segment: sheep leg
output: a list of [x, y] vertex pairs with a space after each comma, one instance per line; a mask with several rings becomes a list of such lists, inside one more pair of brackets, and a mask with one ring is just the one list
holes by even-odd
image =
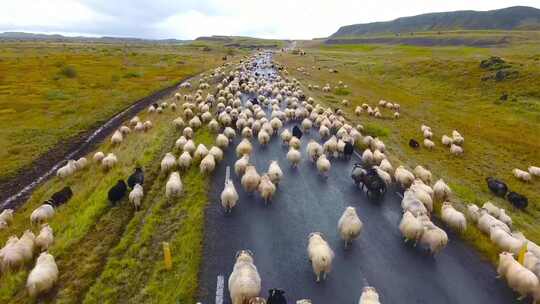
[[323, 272], [323, 280], [326, 280], [327, 278], [327, 273], [325, 272]]

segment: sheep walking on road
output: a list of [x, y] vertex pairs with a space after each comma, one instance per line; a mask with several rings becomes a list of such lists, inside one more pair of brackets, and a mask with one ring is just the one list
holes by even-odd
[[359, 304], [381, 304], [380, 300], [379, 299], [379, 295], [375, 289], [376, 288], [370, 287], [364, 287], [359, 301]]
[[226, 213], [230, 213], [237, 203], [239, 198], [239, 196], [232, 180], [228, 180], [225, 184], [225, 186], [221, 194], [221, 203], [226, 212]]
[[323, 238], [321, 233], [316, 232], [310, 234], [308, 240], [308, 245], [307, 249], [308, 255], [309, 260], [311, 261], [313, 270], [316, 276], [316, 281], [320, 283], [321, 276], [322, 274], [322, 279], [326, 280], [327, 275], [330, 273], [333, 259], [334, 259], [334, 253], [328, 244]]
[[342, 239], [344, 242], [345, 249], [346, 247], [347, 249], [351, 242], [359, 236], [362, 230], [363, 226], [362, 222], [358, 216], [354, 207], [347, 207], [338, 222], [338, 230]]
[[252, 253], [246, 250], [243, 250], [237, 253], [236, 261], [231, 275], [229, 276], [228, 287], [231, 299], [233, 304], [244, 304], [259, 295], [261, 291], [261, 278], [255, 265]]

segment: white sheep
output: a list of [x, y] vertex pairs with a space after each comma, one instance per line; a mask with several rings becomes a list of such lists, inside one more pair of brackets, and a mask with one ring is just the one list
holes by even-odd
[[228, 137], [223, 134], [218, 134], [216, 138], [216, 146], [217, 146], [222, 149], [226, 149], [228, 146], [229, 145], [229, 141]]
[[350, 243], [359, 236], [362, 230], [363, 226], [362, 222], [358, 216], [356, 211], [354, 207], [349, 206], [345, 210], [338, 222], [338, 230], [342, 239], [344, 242], [346, 249]]
[[442, 206], [441, 213], [442, 220], [450, 227], [460, 232], [465, 232], [467, 225], [466, 219], [464, 214], [457, 210], [448, 202], [444, 202]]
[[207, 154], [202, 160], [199, 166], [199, 167], [201, 174], [209, 174], [213, 172], [216, 166], [216, 162], [214, 156], [211, 154]]
[[323, 147], [324, 153], [325, 153], [330, 157], [335, 157], [337, 153], [337, 144], [338, 142], [336, 136], [332, 136], [331, 138], [326, 141], [323, 145]]
[[298, 150], [293, 147], [291, 147], [287, 153], [287, 160], [290, 162], [292, 167], [294, 168], [298, 167], [298, 166], [301, 161], [301, 154]]
[[420, 239], [422, 235], [424, 229], [421, 221], [417, 218], [409, 211], [404, 211], [403, 215], [399, 225], [399, 229], [403, 236], [406, 241], [413, 240], [416, 244]]
[[327, 158], [325, 154], [323, 154], [317, 159], [316, 164], [317, 168], [320, 174], [324, 176], [324, 177], [328, 177], [329, 172], [331, 168], [331, 164], [329, 160]]
[[171, 173], [168, 180], [166, 184], [166, 189], [165, 193], [167, 198], [178, 197], [182, 194], [183, 189], [183, 185], [180, 176], [179, 172], [175, 172], [177, 171]]
[[497, 270], [500, 277], [504, 277], [507, 281], [510, 288], [520, 294], [519, 301], [529, 295], [533, 295], [538, 292], [539, 284], [540, 284], [539, 280], [534, 273], [517, 262], [514, 258], [511, 253], [504, 252], [499, 255], [499, 265]]
[[323, 125], [321, 125], [319, 129], [319, 134], [321, 139], [323, 139], [329, 137], [331, 135], [330, 130], [327, 126]]
[[363, 163], [369, 166], [369, 165], [373, 165], [375, 163], [374, 156], [372, 151], [368, 149], [365, 149], [363, 153], [361, 158]]
[[113, 167], [115, 166], [118, 161], [118, 160], [115, 154], [113, 153], [108, 153], [106, 157], [104, 158], [103, 159], [101, 163], [104, 170], [109, 170]]
[[258, 187], [258, 191], [263, 199], [264, 199], [265, 203], [268, 203], [272, 198], [276, 190], [276, 187], [272, 182], [268, 174], [264, 174], [260, 179], [260, 181]]
[[450, 152], [455, 155], [458, 156], [463, 154], [463, 148], [457, 145], [453, 144], [452, 144], [450, 148]]
[[36, 245], [35, 244], [35, 237], [34, 233], [29, 230], [26, 230], [21, 237], [17, 242], [17, 245], [21, 251], [23, 258], [24, 263], [27, 263], [33, 260]]
[[66, 165], [63, 166], [58, 169], [56, 173], [57, 177], [61, 178], [62, 179], [66, 178], [74, 174], [77, 169], [76, 161], [74, 160], [69, 160]]
[[260, 182], [261, 178], [259, 174], [257, 172], [255, 166], [251, 165], [248, 165], [245, 170], [245, 172], [241, 179], [241, 183], [244, 188], [246, 192], [253, 192], [258, 189], [257, 188]]
[[179, 130], [183, 128], [184, 128], [185, 124], [185, 123], [182, 117], [177, 117], [177, 118], [172, 121], [174, 122], [172, 122], [174, 126], [175, 126], [177, 130]]
[[499, 218], [501, 209], [489, 201], [488, 201], [484, 203], [482, 207], [483, 209], [487, 210], [488, 213], [496, 218]]
[[261, 290], [261, 279], [257, 269], [254, 263], [253, 255], [248, 251], [242, 250], [237, 255], [234, 267], [228, 281], [228, 287], [232, 302], [232, 304], [243, 304], [248, 303], [249, 300], [259, 295]]
[[277, 187], [283, 176], [283, 173], [277, 161], [273, 160], [275, 161], [271, 161], [271, 162], [268, 169], [268, 173], [267, 173], [271, 180]]
[[427, 184], [431, 184], [432, 176], [431, 172], [420, 165], [419, 165], [415, 167], [413, 171], [416, 178], [418, 178]]
[[446, 135], [443, 135], [441, 139], [441, 143], [446, 146], [450, 146], [454, 143], [453, 142], [452, 138]]
[[435, 147], [435, 143], [431, 140], [426, 138], [427, 139], [424, 139], [423, 143], [424, 147], [425, 147], [431, 150], [432, 149]]
[[132, 190], [129, 194], [129, 200], [133, 205], [136, 211], [137, 210], [138, 211], [140, 207], [144, 194], [143, 187], [139, 184], [135, 184]]
[[528, 168], [528, 172], [532, 175], [537, 176], [535, 177], [540, 177], [540, 167], [534, 166], [529, 166]]
[[376, 148], [373, 152], [373, 160], [374, 164], [378, 164], [377, 165], [381, 163], [383, 159], [386, 159], [386, 155], [379, 150], [377, 149]]
[[439, 179], [433, 186], [434, 196], [436, 200], [441, 201], [448, 199], [452, 192], [451, 191], [450, 187], [445, 183], [443, 179]]
[[420, 239], [420, 244], [429, 248], [430, 252], [434, 255], [438, 254], [443, 248], [445, 248], [448, 242], [448, 237], [445, 231], [433, 224], [434, 223], [428, 222], [430, 223], [424, 223], [424, 231]]
[[123, 134], [121, 135], [126, 135], [130, 133], [131, 133], [131, 129], [127, 126], [123, 125], [119, 128], [119, 131]]
[[513, 224], [512, 218], [508, 215], [506, 214], [506, 210], [501, 208], [500, 211], [500, 213], [498, 219], [504, 223], [510, 228], [512, 228], [512, 224]]
[[249, 155], [244, 155], [236, 161], [234, 167], [236, 175], [239, 177], [243, 176], [245, 172], [246, 168], [249, 164]]
[[480, 209], [477, 205], [473, 204], [468, 204], [467, 207], [467, 211], [468, 217], [473, 221], [471, 222], [477, 223], [479, 218], [480, 218]]
[[515, 168], [515, 169], [512, 170], [513, 175], [518, 179], [524, 182], [531, 182], [532, 178], [530, 173], [526, 171]]
[[392, 182], [392, 178], [390, 174], [387, 172], [381, 169], [380, 168], [379, 166], [375, 166], [372, 168], [376, 169], [377, 175], [384, 181], [387, 186], [390, 186]]
[[517, 255], [520, 251], [526, 241], [515, 237], [510, 233], [500, 226], [491, 226], [490, 229], [490, 240], [500, 248], [504, 251], [512, 252]]
[[187, 143], [187, 138], [186, 140], [185, 136], [181, 136], [176, 140], [175, 144], [175, 148], [180, 149], [178, 150], [183, 150], [185, 144]]
[[189, 152], [185, 151], [180, 155], [180, 156], [178, 159], [178, 166], [180, 170], [186, 170], [190, 167], [192, 160], [192, 158]]
[[431, 196], [429, 192], [425, 191], [425, 189], [424, 188], [417, 184], [415, 186], [414, 182], [413, 185], [409, 188], [410, 192], [412, 192], [414, 196], [424, 204], [430, 213], [433, 212], [433, 201]]
[[4, 209], [0, 214], [0, 223], [5, 223], [6, 228], [8, 224], [12, 223], [14, 210], [12, 209]]
[[310, 140], [310, 141], [307, 145], [306, 149], [309, 159], [313, 162], [317, 161], [317, 160], [324, 152], [323, 148], [320, 144], [313, 140]]
[[266, 130], [261, 130], [258, 134], [258, 139], [259, 143], [263, 146], [265, 146], [269, 143], [270, 139], [270, 134], [265, 131]]
[[59, 272], [54, 257], [50, 254], [46, 252], [42, 252], [38, 258], [35, 267], [31, 271], [27, 278], [26, 287], [28, 292], [31, 297], [35, 297], [40, 294], [48, 292], [54, 285], [58, 279]]
[[123, 137], [122, 132], [121, 132], [118, 130], [116, 130], [113, 134], [111, 138], [111, 143], [114, 145], [118, 145], [123, 142]]
[[221, 204], [228, 214], [234, 207], [235, 207], [239, 198], [239, 196], [233, 183], [232, 180], [228, 180], [225, 184], [225, 186], [222, 192], [221, 193]]
[[386, 172], [392, 176], [392, 175], [394, 172], [393, 166], [391, 164], [388, 160], [386, 158], [382, 160], [379, 166], [380, 169]]
[[32, 225], [39, 224], [43, 223], [49, 220], [54, 216], [55, 212], [54, 208], [52, 205], [48, 204], [43, 204], [37, 208], [31, 213], [30, 218]]
[[236, 137], [236, 131], [230, 127], [226, 127], [223, 132], [223, 134], [229, 138], [229, 140], [234, 139], [232, 138]]
[[292, 136], [288, 143], [288, 146], [292, 148], [299, 149], [300, 149], [301, 145], [301, 140], [294, 136]]
[[185, 127], [183, 130], [182, 135], [186, 137], [188, 139], [192, 139], [194, 135], [194, 130], [190, 127]]
[[403, 189], [410, 187], [410, 186], [414, 180], [415, 179], [413, 174], [402, 166], [398, 166], [400, 167], [396, 168], [394, 176], [396, 180], [400, 185]]
[[404, 193], [403, 200], [402, 198], [401, 206], [404, 212], [408, 211], [410, 212], [415, 216], [423, 215], [428, 213], [428, 211], [426, 207], [416, 196], [414, 192], [410, 190], [406, 190]]
[[0, 264], [2, 272], [5, 273], [9, 272], [11, 270], [15, 270], [19, 269], [23, 265], [25, 261], [22, 248], [19, 245], [19, 239], [15, 236], [10, 236], [6, 242], [4, 247], [0, 251]]
[[283, 145], [288, 145], [292, 137], [292, 133], [287, 129], [285, 129], [280, 135], [280, 137], [282, 140]]
[[496, 218], [487, 212], [487, 210], [482, 208], [481, 210], [480, 208], [480, 215], [477, 222], [477, 226], [482, 232], [486, 234], [490, 234], [490, 229], [494, 226], [500, 227], [504, 230], [509, 233], [511, 232], [509, 227], [501, 221]]
[[302, 121], [301, 126], [303, 130], [303, 131], [307, 132], [311, 129], [313, 124], [311, 120], [307, 118], [306, 118]]
[[364, 287], [361, 296], [359, 300], [359, 304], [381, 304], [380, 300], [379, 299], [379, 295], [374, 287]]
[[54, 237], [53, 230], [48, 224], [43, 224], [39, 234], [38, 235], [35, 239], [35, 243], [36, 247], [40, 249], [42, 251], [46, 251], [52, 245], [54, 241]]
[[135, 126], [134, 125], [134, 130], [137, 132], [141, 132], [146, 131], [145, 126], [142, 122], [137, 122]]
[[213, 155], [216, 162], [219, 162], [223, 160], [224, 155], [223, 151], [219, 148], [215, 146], [212, 146], [208, 152], [209, 154]]
[[194, 153], [193, 159], [198, 162], [199, 161], [200, 161], [204, 158], [209, 154], [209, 151], [205, 145], [201, 143], [201, 144], [198, 145]]
[[249, 140], [245, 138], [237, 145], [236, 149], [236, 153], [238, 157], [245, 155], [250, 155], [253, 149], [251, 144]]
[[153, 125], [151, 121], [148, 120], [144, 122], [143, 125], [143, 129], [145, 132], [149, 130], [153, 127]]
[[191, 155], [193, 155], [196, 149], [195, 142], [193, 140], [189, 139], [184, 145], [182, 149], [184, 152], [188, 152]]
[[319, 282], [322, 274], [322, 277], [324, 281], [329, 273], [330, 273], [333, 259], [334, 259], [334, 253], [328, 244], [323, 238], [321, 233], [316, 232], [310, 234], [308, 238], [308, 244], [307, 251], [309, 260], [311, 261], [313, 270], [316, 276], [316, 281]]
[[171, 153], [169, 152], [165, 154], [165, 155], [161, 162], [161, 172], [163, 172], [167, 173], [175, 168], [176, 166], [177, 165], [175, 156]]
[[94, 161], [99, 163], [100, 162], [105, 158], [105, 154], [103, 152], [99, 151], [97, 152], [93, 155], [93, 159]]

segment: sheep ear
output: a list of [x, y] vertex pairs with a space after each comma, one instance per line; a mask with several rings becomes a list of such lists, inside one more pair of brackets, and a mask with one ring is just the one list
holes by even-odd
[[254, 255], [252, 251], [248, 249], [246, 250], [245, 250], [249, 255], [253, 257]]
[[235, 259], [237, 259], [241, 253], [242, 251], [243, 250], [238, 250], [240, 251], [237, 251], [235, 255]]

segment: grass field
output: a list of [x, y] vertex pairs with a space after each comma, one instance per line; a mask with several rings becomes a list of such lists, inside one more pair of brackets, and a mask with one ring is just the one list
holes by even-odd
[[[363, 124], [367, 133], [381, 136], [386, 143], [394, 163], [401, 162], [412, 168], [420, 164], [430, 169], [435, 176], [444, 178], [450, 185], [460, 201], [482, 205], [488, 199], [508, 210], [515, 223], [515, 227], [536, 243], [540, 242], [540, 178], [528, 184], [516, 180], [510, 171], [514, 168], [526, 169], [530, 165], [539, 166], [540, 100], [540, 45], [537, 32], [532, 32], [527, 36], [528, 40], [522, 41], [523, 32], [519, 32], [519, 43], [489, 48], [480, 48], [459, 46], [441, 47], [372, 44], [366, 45], [326, 45], [317, 40], [298, 44], [307, 51], [306, 57], [281, 53], [274, 58], [287, 66], [291, 77], [297, 78], [305, 87], [306, 95], [314, 95], [316, 100], [335, 107], [341, 107], [341, 99], [347, 99], [352, 103], [346, 110], [352, 120]], [[513, 208], [511, 204], [495, 197], [488, 190], [484, 180], [488, 175], [504, 179], [512, 190], [526, 195], [529, 199], [529, 208], [524, 212]], [[382, 110], [383, 119], [376, 119], [364, 114], [356, 118], [353, 113], [355, 107], [364, 103], [375, 105], [382, 99], [401, 104], [401, 118], [397, 120], [392, 119], [393, 110]], [[500, 56], [511, 65], [510, 69], [519, 72], [518, 76], [501, 81], [491, 78], [496, 72], [480, 68], [480, 62], [492, 56]], [[464, 157], [454, 157], [439, 141], [443, 134], [450, 135], [453, 129], [458, 129], [465, 138]], [[414, 150], [408, 147], [409, 139], [423, 140], [420, 124], [430, 125], [433, 129], [436, 148], [432, 151], [425, 149]], [[470, 229], [464, 237], [472, 242], [492, 260], [496, 259], [496, 251], [476, 229]], [[321, 87], [328, 83], [334, 88], [340, 80], [348, 85], [348, 89], [335, 90], [331, 94], [306, 88], [308, 84], [316, 84]], [[304, 67], [309, 75], [298, 71], [297, 67]], [[329, 68], [338, 70], [337, 74], [328, 72]], [[509, 97], [505, 101], [500, 98], [505, 94]]]
[[[8, 229], [0, 231], [0, 242], [4, 243], [11, 234], [19, 235], [26, 229], [30, 229], [29, 214], [53, 193], [67, 184], [73, 188], [74, 196], [67, 204], [60, 207], [50, 223], [55, 235], [55, 242], [49, 252], [55, 256], [60, 272], [59, 280], [53, 292], [40, 300], [49, 303], [194, 303], [197, 289], [198, 269], [201, 261], [204, 215], [204, 207], [207, 202], [207, 178], [200, 175], [196, 165], [186, 172], [180, 173], [185, 191], [181, 198], [169, 201], [164, 196], [167, 175], [159, 170], [162, 157], [167, 152], [174, 150], [174, 142], [181, 134], [171, 123], [180, 113], [168, 109], [162, 114], [144, 112], [138, 115], [143, 120], [150, 119], [155, 126], [146, 133], [130, 133], [120, 146], [112, 146], [108, 140], [99, 146], [96, 150], [115, 153], [120, 161], [113, 169], [106, 173], [93, 161], [87, 168], [64, 181], [54, 177], [38, 188], [24, 205], [16, 211], [13, 223]], [[137, 165], [142, 166], [145, 172], [144, 197], [141, 210], [135, 213], [126, 198], [117, 206], [112, 208], [107, 200], [107, 191], [119, 179], [126, 179]], [[30, 265], [25, 270], [10, 274], [3, 274], [0, 278], [0, 303], [32, 303], [24, 288]], [[215, 135], [204, 129], [196, 130], [194, 141], [209, 146], [213, 145]], [[173, 270], [164, 270], [162, 242], [170, 242], [173, 261]], [[32, 227], [35, 233], [39, 232], [39, 227]]]
[[138, 99], [187, 77], [198, 73], [220, 63], [227, 50], [218, 44], [207, 48], [195, 45], [156, 45], [92, 44], [36, 42], [10, 43], [0, 43], [0, 145], [4, 147], [0, 152], [0, 181], [6, 180], [61, 140], [65, 140], [102, 123], [112, 116]]

